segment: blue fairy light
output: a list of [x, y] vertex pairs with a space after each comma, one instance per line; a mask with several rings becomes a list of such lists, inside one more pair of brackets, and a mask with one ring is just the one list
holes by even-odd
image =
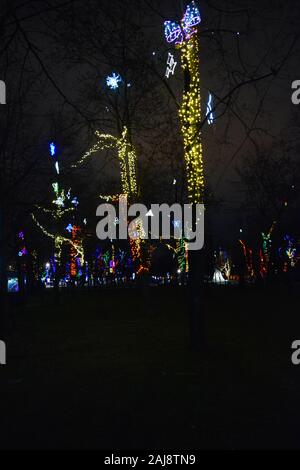
[[50, 154], [52, 157], [56, 155], [56, 145], [52, 142], [51, 141], [49, 148], [50, 146]]

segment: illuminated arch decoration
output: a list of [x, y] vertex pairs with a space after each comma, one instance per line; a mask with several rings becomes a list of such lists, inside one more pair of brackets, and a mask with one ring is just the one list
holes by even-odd
[[92, 155], [102, 150], [116, 148], [118, 152], [118, 156], [120, 165], [121, 175], [122, 192], [127, 195], [129, 199], [134, 199], [137, 195], [137, 188], [136, 165], [137, 159], [135, 150], [129, 139], [128, 131], [127, 127], [124, 127], [121, 137], [117, 138], [108, 134], [102, 134], [97, 130], [95, 134], [98, 140], [98, 141], [83, 157], [75, 166], [76, 168], [83, 163]]
[[167, 42], [171, 43], [175, 42], [175, 46], [180, 50], [182, 67], [184, 75], [185, 86], [182, 103], [179, 114], [184, 143], [184, 150], [187, 175], [188, 193], [190, 202], [204, 204], [204, 179], [203, 156], [200, 130], [201, 118], [200, 70], [199, 51], [199, 43], [196, 26], [200, 24], [201, 20], [200, 12], [194, 1], [187, 8], [184, 16], [180, 24], [169, 21], [165, 21], [165, 34]]

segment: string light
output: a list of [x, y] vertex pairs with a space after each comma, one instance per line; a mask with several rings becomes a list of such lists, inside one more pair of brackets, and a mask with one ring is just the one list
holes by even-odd
[[78, 243], [71, 240], [63, 236], [55, 234], [53, 234], [49, 232], [42, 226], [33, 213], [30, 215], [37, 226], [43, 233], [45, 235], [49, 238], [53, 239], [54, 240], [55, 248], [55, 258], [56, 262], [60, 263], [61, 256], [62, 252], [62, 247], [64, 243], [66, 243], [70, 245], [75, 249], [76, 253], [76, 257], [80, 259], [81, 265], [85, 264], [84, 263], [84, 250], [82, 244]]
[[[71, 252], [70, 273], [73, 278], [77, 275], [77, 269], [78, 271], [78, 275], [81, 268], [84, 264], [84, 253], [82, 243], [82, 241], [79, 236], [81, 231], [80, 227], [76, 226], [73, 226], [72, 229], [71, 234], [72, 232]], [[80, 266], [78, 263], [79, 260]]]
[[136, 163], [137, 159], [135, 150], [129, 139], [128, 131], [127, 127], [124, 127], [121, 137], [117, 138], [108, 134], [102, 134], [97, 130], [95, 134], [98, 140], [98, 141], [83, 157], [75, 166], [76, 167], [82, 164], [91, 156], [99, 151], [115, 148], [118, 150], [118, 155], [121, 173], [121, 181], [123, 193], [128, 195], [129, 198], [134, 198], [137, 194]]
[[200, 129], [201, 117], [200, 79], [199, 48], [197, 36], [192, 36], [189, 41], [183, 42], [180, 48], [182, 55], [182, 66], [184, 74], [189, 77], [189, 86], [184, 92], [182, 105], [179, 114], [181, 122], [182, 131], [184, 142], [184, 147], [187, 176], [189, 200], [193, 203], [203, 204], [204, 200], [204, 174], [202, 149]]
[[201, 117], [200, 73], [199, 50], [199, 42], [196, 34], [197, 30], [195, 27], [201, 22], [201, 18], [199, 10], [194, 1], [187, 8], [183, 19], [180, 24], [169, 21], [165, 22], [165, 34], [166, 38], [169, 43], [174, 42], [181, 52], [182, 66], [183, 72], [185, 77], [186, 87], [183, 95], [183, 99], [179, 114], [184, 143], [184, 149], [187, 175], [188, 193], [191, 203], [199, 204], [203, 204], [204, 200], [204, 174], [202, 148], [200, 131]]
[[178, 266], [178, 273], [188, 273], [189, 269], [188, 258], [188, 246], [187, 242], [183, 239], [181, 239], [176, 241], [176, 248], [175, 248], [168, 244], [166, 245], [168, 249], [174, 252], [177, 258]]
[[271, 237], [278, 222], [274, 221], [268, 233], [267, 234], [263, 233], [261, 234], [262, 236], [263, 243], [262, 250], [260, 250], [260, 269], [262, 276], [264, 276], [268, 273], [270, 257], [270, 248], [272, 244], [272, 240]]
[[291, 266], [291, 267], [295, 267], [295, 266], [297, 263], [297, 250], [294, 246], [294, 240], [288, 235], [287, 234], [284, 238], [284, 239], [287, 244], [287, 246], [285, 252], [290, 262]]
[[239, 240], [239, 242], [241, 245], [242, 246], [246, 264], [248, 273], [251, 276], [249, 277], [254, 277], [253, 259], [253, 253], [252, 249], [248, 248], [246, 244], [243, 240]]
[[120, 197], [120, 195], [118, 194], [116, 195], [111, 195], [113, 196], [107, 195], [100, 195], [99, 198], [104, 201], [109, 203], [110, 202], [117, 203], [119, 201]]

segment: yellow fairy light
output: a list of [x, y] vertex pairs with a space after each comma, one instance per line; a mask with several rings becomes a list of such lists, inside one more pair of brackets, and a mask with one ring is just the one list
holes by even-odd
[[76, 209], [73, 207], [63, 209], [59, 206], [54, 210], [48, 209], [38, 206], [36, 206], [37, 209], [42, 211], [47, 214], [51, 214], [51, 216], [55, 219], [60, 219], [66, 214], [70, 212], [72, 212]]
[[108, 149], [117, 148], [121, 172], [121, 181], [123, 193], [128, 195], [129, 198], [134, 198], [137, 194], [136, 163], [137, 159], [135, 150], [129, 139], [127, 127], [124, 127], [121, 138], [117, 138], [108, 134], [102, 134], [97, 130], [95, 134], [99, 141], [92, 147], [74, 167], [78, 167], [83, 163], [91, 156], [99, 151]]
[[199, 42], [196, 33], [188, 40], [177, 46], [181, 50], [182, 65], [185, 81], [185, 89], [181, 108], [179, 112], [184, 143], [184, 149], [187, 175], [188, 193], [190, 202], [204, 204], [204, 179], [203, 156], [200, 131], [201, 115], [200, 73], [199, 48]]
[[116, 195], [111, 195], [113, 196], [107, 195], [100, 195], [99, 198], [104, 201], [108, 203], [111, 202], [115, 203], [119, 202], [120, 198], [120, 195], [118, 194]]
[[75, 257], [79, 257], [82, 267], [84, 264], [85, 259], [84, 256], [84, 249], [82, 243], [75, 243], [71, 240], [67, 238], [60, 235], [50, 233], [43, 227], [37, 219], [34, 214], [31, 214], [32, 219], [41, 231], [49, 238], [54, 239], [55, 251], [55, 258], [59, 264], [61, 258], [63, 243], [67, 243], [71, 245], [75, 251]]

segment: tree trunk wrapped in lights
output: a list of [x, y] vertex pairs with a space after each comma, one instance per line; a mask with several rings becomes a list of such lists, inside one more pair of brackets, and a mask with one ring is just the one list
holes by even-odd
[[[201, 125], [200, 63], [199, 58], [199, 41], [197, 35], [197, 27], [201, 21], [200, 12], [194, 0], [188, 5], [180, 23], [169, 21], [165, 21], [165, 36], [168, 43], [174, 43], [181, 54], [181, 62], [184, 75], [184, 88], [182, 104], [179, 113], [183, 137], [184, 151], [187, 179], [187, 185], [189, 202], [193, 205], [204, 204], [204, 175], [203, 158], [200, 129]], [[203, 297], [204, 265], [203, 250], [189, 252], [189, 302], [188, 306], [191, 326], [191, 342], [194, 349], [204, 348], [205, 342], [204, 312]]]
[[76, 168], [82, 164], [91, 156], [99, 151], [113, 148], [117, 148], [121, 175], [122, 193], [127, 195], [128, 199], [135, 199], [137, 195], [136, 159], [136, 153], [134, 148], [129, 139], [128, 131], [127, 127], [124, 127], [121, 137], [117, 138], [109, 134], [102, 134], [97, 130], [95, 134], [98, 140], [98, 141], [83, 157], [74, 167]]
[[200, 129], [201, 119], [200, 73], [199, 52], [199, 43], [197, 35], [193, 35], [190, 39], [177, 46], [181, 52], [182, 67], [184, 74], [184, 91], [182, 105], [179, 114], [183, 136], [185, 159], [187, 175], [188, 194], [190, 202], [194, 204], [204, 204], [204, 181], [203, 158]]
[[[77, 167], [86, 161], [91, 156], [98, 151], [115, 148], [118, 152], [118, 158], [120, 166], [122, 194], [115, 196], [101, 196], [102, 199], [108, 202], [116, 202], [122, 197], [126, 197], [129, 202], [133, 202], [136, 201], [138, 195], [137, 174], [137, 158], [135, 149], [130, 141], [128, 128], [124, 126], [121, 137], [117, 138], [109, 134], [102, 134], [98, 131], [96, 131], [96, 136], [98, 141], [83, 157], [74, 167]], [[140, 235], [138, 239], [130, 240], [130, 243], [132, 257], [137, 266], [137, 273], [138, 275], [149, 271], [149, 262], [144, 260], [145, 256], [143, 254], [142, 246], [144, 243], [142, 221], [138, 221], [136, 228], [136, 232]]]

